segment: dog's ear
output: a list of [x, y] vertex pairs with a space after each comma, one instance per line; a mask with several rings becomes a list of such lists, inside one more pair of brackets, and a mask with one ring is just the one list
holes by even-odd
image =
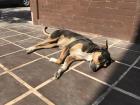
[[108, 50], [108, 41], [106, 39], [106, 43], [103, 47], [102, 45], [102, 48]]

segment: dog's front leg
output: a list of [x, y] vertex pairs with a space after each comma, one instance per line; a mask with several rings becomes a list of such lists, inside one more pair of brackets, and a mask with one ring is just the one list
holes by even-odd
[[63, 48], [58, 59], [52, 58], [51, 58], [48, 60], [57, 64], [61, 64], [69, 54], [69, 49], [68, 48], [64, 48], [64, 50]]
[[64, 63], [60, 68], [54, 75], [55, 78], [58, 79], [60, 78], [63, 73], [67, 70], [68, 70], [68, 69], [71, 64], [75, 59], [75, 58], [71, 56], [67, 56], [64, 62]]

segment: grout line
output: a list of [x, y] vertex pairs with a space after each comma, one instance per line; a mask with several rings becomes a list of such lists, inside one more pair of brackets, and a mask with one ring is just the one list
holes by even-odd
[[113, 85], [114, 86], [116, 86], [121, 79], [131, 70], [136, 63], [140, 60], [140, 55], [132, 64], [120, 77]]
[[99, 105], [110, 92], [111, 92], [112, 88], [108, 88], [107, 91], [105, 91], [102, 95], [98, 96], [100, 97], [98, 98], [94, 101], [92, 105]]
[[72, 70], [85, 76], [96, 81], [105, 85], [111, 87], [111, 85], [105, 82], [98, 79], [87, 74], [75, 69], [74, 67]]
[[140, 96], [138, 96], [132, 93], [122, 89], [117, 87], [114, 87], [114, 89], [120, 92], [122, 92], [122, 93], [134, 98], [138, 100], [140, 100]]
[[58, 51], [57, 51], [53, 53], [46, 55], [48, 58], [50, 56], [58, 53], [62, 51], [60, 50]]
[[110, 48], [116, 44], [120, 42], [120, 40], [116, 42], [110, 45], [109, 44], [109, 48]]
[[140, 51], [136, 51], [134, 50], [121, 47], [113, 45], [113, 47], [114, 47], [127, 50], [138, 53], [140, 53]]
[[[36, 59], [23, 64], [13, 68], [8, 71], [13, 71], [20, 68], [30, 64], [42, 59], [44, 58], [38, 58]], [[1, 76], [7, 73], [8, 72], [2, 72], [0, 75]]]
[[[43, 40], [42, 38], [35, 37], [29, 34], [17, 31], [17, 30], [6, 28], [7, 29], [11, 31], [12, 31], [22, 34], [29, 36], [33, 38], [34, 38], [38, 39]], [[4, 27], [4, 29], [5, 29], [5, 28]], [[33, 30], [33, 32], [34, 32], [34, 31]]]
[[140, 67], [134, 66], [134, 68], [139, 69], [140, 69]]
[[104, 98], [109, 94], [112, 89], [116, 90], [130, 96], [136, 99], [140, 100], [140, 96], [138, 96], [132, 93], [119, 88], [111, 85], [97, 78], [91, 76], [85, 73], [75, 69], [72, 69], [72, 70], [85, 76], [98, 82], [109, 87], [107, 91], [105, 92], [100, 96], [99, 95], [99, 99], [98, 97], [92, 105], [99, 105], [100, 102], [103, 101]]
[[[21, 40], [13, 42], [13, 43], [22, 42], [27, 41], [25, 40], [33, 39], [29, 37], [30, 38], [28, 38]], [[11, 43], [5, 43], [7, 44], [0, 45], [0, 46], [4, 46], [9, 44]], [[1, 39], [1, 38], [0, 37], [0, 39]], [[7, 40], [7, 39], [6, 38], [6, 40]]]
[[[32, 90], [32, 94], [33, 93], [46, 103], [50, 105], [55, 105], [53, 103], [41, 94], [31, 86], [26, 82], [22, 79], [12, 72], [8, 70], [8, 69], [1, 64], [0, 63], [0, 67], [7, 72], [8, 72], [8, 74], [12, 76], [14, 78], [20, 83], [30, 90], [31, 92]], [[11, 105], [8, 103], [14, 102], [14, 100], [13, 100], [9, 102], [5, 105]], [[21, 99], [21, 98], [20, 97], [20, 99]]]
[[29, 84], [24, 81], [19, 77], [10, 71], [7, 69], [9, 68], [7, 68], [1, 64], [0, 63], [0, 67], [9, 74], [13, 77], [19, 82], [25, 86], [27, 88], [31, 90], [33, 89]]
[[13, 71], [20, 68], [30, 64], [40, 60], [44, 58], [38, 58], [36, 59], [31, 61], [20, 65], [20, 66], [15, 67], [8, 71]]
[[121, 64], [129, 67], [130, 65], [119, 61], [115, 60], [115, 62]]
[[[102, 36], [93, 35], [95, 36], [87, 37], [88, 38], [91, 40], [95, 38], [98, 38]], [[86, 35], [85, 36], [86, 38]]]
[[28, 91], [21, 95], [17, 97], [13, 100], [5, 104], [6, 105], [12, 105], [19, 101], [23, 99], [32, 93], [32, 91], [28, 90], [30, 91]]
[[3, 46], [10, 44], [8, 41], [7, 43], [3, 44], [0, 45], [0, 47]]
[[[0, 34], [4, 34], [8, 32], [9, 32], [8, 28], [7, 31], [3, 32], [0, 32]], [[2, 28], [4, 27], [0, 27], [1, 28]], [[4, 28], [4, 29], [5, 29], [6, 28]]]
[[56, 79], [54, 77], [53, 78], [52, 76], [51, 78], [42, 83], [36, 87], [34, 88], [37, 90], [43, 87]]
[[[14, 42], [11, 42], [12, 41], [6, 40], [6, 39], [3, 39], [4, 40], [12, 44], [21, 48], [24, 50], [25, 48], [21, 46], [16, 44]], [[1, 38], [2, 39], [2, 38]]]
[[[124, 48], [116, 46], [115, 45], [114, 43], [113, 47], [114, 47], [127, 50], [130, 51], [138, 53], [140, 53], [140, 51], [136, 51], [131, 49]], [[98, 43], [104, 45], [103, 43], [99, 42], [94, 42], [98, 44]], [[116, 42], [116, 44], [117, 44], [117, 43]]]
[[20, 50], [19, 50], [9, 53], [5, 54], [0, 56], [0, 58], [6, 56], [19, 52], [24, 50], [22, 49]]
[[23, 34], [19, 33], [18, 34], [10, 36], [0, 37], [3, 38], [5, 39], [6, 38], [18, 36], [22, 35]]
[[7, 73], [6, 71], [2, 71], [4, 72], [0, 73], [0, 77], [1, 76]]
[[54, 103], [49, 100], [40, 93], [37, 91], [35, 92], [34, 93], [34, 94], [44, 101], [46, 103], [49, 105], [56, 105]]

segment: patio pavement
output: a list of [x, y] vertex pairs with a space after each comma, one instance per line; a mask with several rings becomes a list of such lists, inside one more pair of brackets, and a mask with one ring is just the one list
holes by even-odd
[[[35, 52], [31, 54], [26, 54], [25, 49], [26, 48], [33, 45], [39, 41], [43, 40], [47, 37], [42, 32], [42, 26], [34, 25], [33, 26], [30, 22], [26, 22], [25, 19], [18, 21], [6, 21], [5, 18], [0, 20], [0, 105], [140, 105], [140, 45], [135, 44], [120, 40], [101, 36], [102, 35], [95, 35], [87, 36], [90, 38], [96, 43], [100, 45], [104, 45], [106, 38], [109, 42], [109, 50], [112, 56], [116, 61], [106, 68], [101, 69], [97, 72], [92, 72], [89, 68], [87, 62], [82, 61], [80, 62], [75, 62], [70, 68], [59, 80], [55, 80], [52, 75], [58, 70], [59, 66], [55, 64], [48, 61], [49, 57], [58, 57], [60, 50], [56, 48], [52, 49], [46, 49]], [[48, 32], [52, 32], [56, 28], [49, 28]]]

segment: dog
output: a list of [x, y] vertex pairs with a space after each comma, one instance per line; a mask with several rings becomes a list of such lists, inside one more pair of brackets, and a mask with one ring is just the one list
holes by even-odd
[[62, 50], [60, 55], [58, 59], [52, 58], [51, 58], [48, 60], [57, 64], [62, 64], [58, 71], [54, 74], [54, 77], [57, 79], [59, 79], [63, 73], [67, 70], [68, 70], [69, 66], [75, 61], [79, 61], [84, 60], [89, 62], [89, 65], [90, 67], [94, 72], [100, 69], [100, 68], [109, 66], [113, 61], [108, 50], [108, 44], [107, 40], [105, 46], [99, 46], [91, 41], [90, 39], [82, 35], [68, 30], [60, 29], [59, 29], [55, 31], [51, 34], [50, 35], [47, 31], [46, 32], [47, 28], [46, 26], [43, 30], [43, 31], [48, 37], [47, 39], [41, 42], [26, 49], [26, 50], [28, 54], [40, 49], [46, 49], [55, 47], [59, 47]]

